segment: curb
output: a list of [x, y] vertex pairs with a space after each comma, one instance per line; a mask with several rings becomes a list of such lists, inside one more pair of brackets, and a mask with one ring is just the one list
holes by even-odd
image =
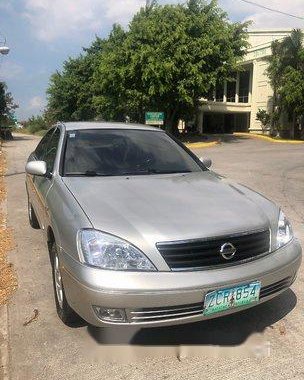
[[235, 132], [234, 135], [237, 136], [244, 136], [248, 137], [261, 139], [267, 141], [275, 143], [291, 144], [295, 145], [296, 144], [304, 144], [304, 141], [300, 140], [293, 140], [275, 139], [265, 135], [249, 133]]
[[8, 328], [8, 314], [7, 305], [5, 305], [0, 307], [0, 378], [4, 380], [9, 380], [9, 357]]
[[219, 141], [213, 141], [215, 142], [203, 143], [205, 142], [189, 143], [185, 143], [186, 147], [190, 149], [194, 149], [207, 148], [213, 147], [219, 144]]

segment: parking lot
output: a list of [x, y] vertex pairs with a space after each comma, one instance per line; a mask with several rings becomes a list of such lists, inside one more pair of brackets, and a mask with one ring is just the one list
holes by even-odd
[[[211, 321], [182, 326], [143, 330], [119, 329], [100, 330], [86, 326], [70, 329], [63, 325], [57, 317], [54, 304], [51, 273], [46, 245], [40, 232], [30, 228], [27, 217], [27, 201], [24, 183], [24, 167], [27, 157], [39, 142], [37, 137], [18, 135], [15, 140], [6, 144], [5, 149], [8, 156], [8, 170], [6, 177], [8, 196], [8, 222], [14, 229], [17, 248], [9, 255], [18, 275], [19, 288], [9, 305], [10, 361], [11, 379], [150, 379], [245, 379], [304, 379], [303, 284], [304, 280], [303, 269], [292, 288], [270, 302], [241, 313]], [[293, 223], [295, 233], [304, 245], [304, 144], [297, 145], [273, 143], [252, 138], [227, 136], [222, 143], [212, 148], [194, 150], [198, 156], [209, 156], [213, 161], [213, 170], [235, 181], [240, 182], [260, 192], [280, 205]], [[34, 315], [36, 319], [27, 324]]]

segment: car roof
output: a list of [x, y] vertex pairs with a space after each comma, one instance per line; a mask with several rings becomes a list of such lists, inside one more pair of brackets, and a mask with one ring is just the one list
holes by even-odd
[[116, 122], [60, 122], [62, 123], [57, 123], [63, 125], [67, 131], [77, 130], [102, 129], [117, 129], [138, 130], [161, 131], [163, 131], [159, 128], [141, 124], [124, 123]]

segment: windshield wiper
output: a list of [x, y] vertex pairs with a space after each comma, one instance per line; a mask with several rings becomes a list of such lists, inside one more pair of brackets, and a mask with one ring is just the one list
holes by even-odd
[[94, 171], [89, 170], [84, 172], [71, 172], [65, 173], [65, 176], [72, 177], [100, 177], [121, 176], [134, 176], [160, 174], [170, 174], [185, 173], [189, 173], [192, 171], [188, 170], [155, 170], [157, 169], [150, 168], [150, 169], [139, 171], [130, 171], [114, 173], [101, 173]]
[[117, 174], [120, 175], [128, 175], [132, 176], [132, 175], [136, 176], [143, 175], [164, 174], [168, 174], [185, 173], [189, 173], [192, 171], [188, 170], [159, 170], [151, 168], [145, 170], [132, 172], [124, 172]]
[[77, 172], [65, 173], [65, 176], [69, 176], [74, 177], [72, 176], [79, 177], [90, 177], [107, 176], [113, 176], [116, 174], [108, 174], [100, 173], [95, 171], [87, 170], [89, 171], [81, 172]]

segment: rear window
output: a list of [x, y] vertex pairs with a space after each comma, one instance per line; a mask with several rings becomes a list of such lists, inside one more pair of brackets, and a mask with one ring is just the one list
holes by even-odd
[[199, 163], [171, 138], [165, 133], [156, 131], [132, 130], [113, 130], [103, 129], [101, 130], [79, 130], [67, 132], [67, 140], [64, 161], [64, 176], [111, 176], [134, 175], [177, 173], [198, 172], [203, 170]]

